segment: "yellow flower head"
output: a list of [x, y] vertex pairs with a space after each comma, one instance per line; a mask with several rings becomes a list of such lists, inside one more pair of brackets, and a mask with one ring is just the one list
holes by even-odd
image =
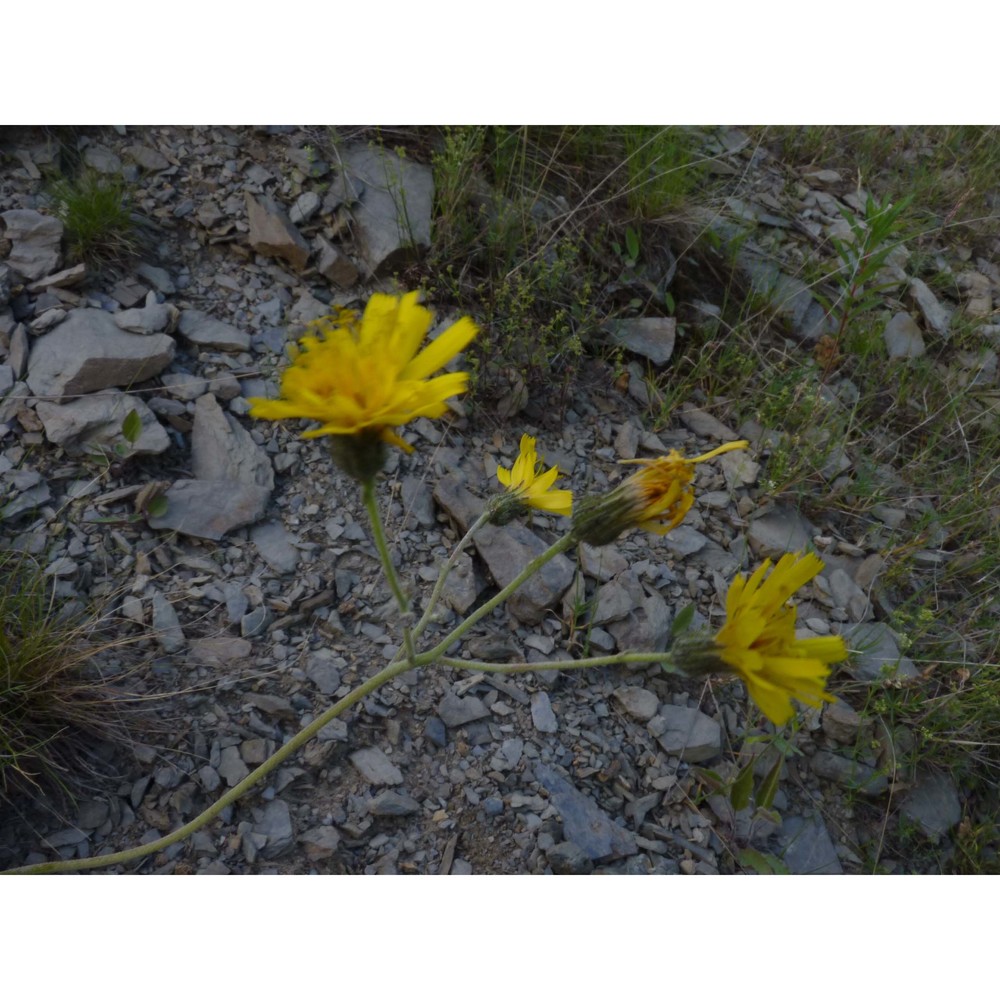
[[[529, 507], [569, 517], [572, 509], [572, 494], [570, 490], [552, 488], [560, 472], [556, 465], [546, 471], [537, 454], [535, 438], [525, 434], [520, 438], [519, 455], [510, 471], [500, 466], [495, 473], [499, 481], [509, 492], [498, 500], [497, 515], [491, 519], [496, 523], [501, 523]], [[504, 501], [510, 499], [516, 502], [508, 508]]]
[[622, 463], [640, 465], [640, 469], [604, 496], [587, 498], [579, 503], [574, 521], [574, 529], [579, 539], [594, 545], [607, 545], [631, 527], [638, 527], [663, 535], [679, 525], [694, 502], [694, 493], [691, 487], [694, 477], [693, 465], [727, 452], [748, 447], [748, 441], [738, 441], [725, 444], [707, 453], [691, 458], [685, 458], [675, 450], [654, 459], [637, 459]]
[[313, 322], [282, 375], [279, 399], [250, 398], [252, 417], [272, 420], [298, 418], [315, 421], [321, 426], [305, 431], [303, 437], [314, 438], [326, 435], [355, 437], [412, 450], [392, 429], [419, 417], [439, 417], [447, 411], [446, 400], [465, 391], [469, 374], [460, 372], [428, 377], [462, 351], [478, 332], [470, 317], [463, 317], [417, 353], [432, 322], [432, 313], [418, 303], [418, 292], [400, 295], [373, 294], [361, 317], [349, 309]]
[[744, 682], [751, 697], [770, 721], [779, 726], [787, 722], [793, 714], [792, 698], [814, 707], [835, 700], [824, 691], [830, 664], [847, 658], [847, 649], [842, 636], [797, 639], [795, 635], [796, 610], [785, 602], [801, 587], [816, 576], [824, 564], [815, 554], [784, 555], [764, 579], [772, 564], [768, 559], [748, 578], [739, 574], [730, 586], [726, 600], [727, 621], [708, 645], [696, 638], [678, 642], [676, 650], [678, 667], [696, 673], [712, 670], [736, 673]]

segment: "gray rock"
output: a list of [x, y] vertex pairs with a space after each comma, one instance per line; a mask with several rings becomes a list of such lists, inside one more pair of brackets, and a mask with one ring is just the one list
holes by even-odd
[[595, 547], [585, 543], [580, 544], [580, 562], [581, 568], [586, 575], [601, 582], [607, 582], [627, 569], [629, 564], [627, 560], [614, 545]]
[[[523, 524], [512, 523], [501, 527], [486, 524], [474, 535], [474, 544], [497, 584], [502, 588], [514, 580], [529, 562], [550, 547]], [[573, 582], [574, 570], [572, 563], [563, 555], [559, 554], [528, 580], [507, 600], [507, 607], [511, 614], [526, 624], [536, 624], [542, 620], [547, 609], [558, 606], [562, 596]]]
[[655, 591], [647, 593], [633, 571], [629, 570], [615, 581], [602, 587], [602, 591], [617, 584], [626, 592], [627, 599], [611, 609], [616, 611], [624, 607], [625, 614], [615, 619], [594, 620], [596, 624], [605, 624], [607, 630], [614, 638], [620, 650], [644, 650], [661, 651], [665, 650], [669, 635], [671, 615], [664, 599]]
[[155, 302], [155, 293], [150, 293], [150, 299], [144, 307], [125, 310], [112, 315], [116, 325], [126, 332], [144, 335], [160, 332], [170, 332], [176, 325], [179, 315], [177, 308], [171, 305]]
[[576, 845], [587, 857], [596, 862], [620, 859], [637, 853], [634, 835], [629, 831], [619, 826], [587, 796], [580, 792], [564, 777], [549, 765], [541, 764], [535, 767], [536, 778], [549, 793], [552, 803], [559, 812], [563, 823], [563, 834], [566, 840]]
[[953, 779], [947, 773], [922, 769], [917, 770], [916, 781], [900, 802], [900, 809], [908, 818], [917, 823], [928, 838], [935, 842], [947, 834], [962, 819], [962, 810], [957, 788]]
[[737, 266], [749, 281], [753, 291], [767, 301], [769, 305], [793, 334], [808, 342], [816, 341], [825, 333], [829, 332], [831, 325], [822, 306], [814, 299], [807, 284], [798, 278], [784, 274], [765, 252], [754, 246], [750, 240], [745, 240], [737, 253]]
[[160, 591], [154, 590], [152, 596], [152, 626], [157, 640], [165, 652], [169, 654], [177, 652], [185, 647], [186, 639], [178, 617], [172, 605]]
[[296, 200], [288, 215], [290, 221], [295, 227], [308, 223], [319, 210], [321, 206], [322, 200], [318, 194], [312, 191], [304, 191]]
[[141, 144], [132, 144], [124, 148], [123, 154], [148, 172], [158, 172], [168, 169], [171, 164], [164, 155], [157, 150], [149, 146]]
[[246, 638], [252, 638], [264, 633], [272, 618], [270, 611], [266, 605], [262, 605], [243, 615], [240, 621], [240, 627], [241, 635]]
[[653, 692], [641, 687], [633, 686], [623, 686], [616, 689], [613, 693], [614, 698], [631, 717], [643, 723], [648, 722], [656, 715], [659, 704], [659, 700]]
[[445, 474], [437, 483], [433, 492], [434, 499], [445, 512], [453, 519], [461, 534], [465, 534], [472, 522], [478, 517], [485, 507], [485, 501], [471, 493], [457, 477]]
[[699, 408], [689, 405], [681, 408], [678, 412], [679, 419], [694, 433], [700, 437], [719, 440], [725, 442], [738, 440], [739, 436], [711, 414]]
[[141, 263], [136, 268], [136, 273], [143, 278], [159, 292], [165, 295], [175, 294], [176, 287], [169, 273], [163, 268], [145, 263]]
[[390, 150], [364, 145], [352, 145], [344, 150], [343, 159], [346, 170], [362, 181], [364, 188], [362, 199], [352, 210], [354, 233], [369, 274], [388, 274], [413, 262], [430, 244], [434, 186], [432, 170], [425, 165], [401, 158]]
[[65, 395], [79, 395], [113, 387], [130, 387], [160, 373], [173, 359], [176, 348], [174, 340], [166, 334], [139, 336], [121, 331], [109, 313], [99, 309], [72, 309], [61, 324], [36, 342], [29, 356], [27, 382], [35, 395], [60, 398]]
[[345, 289], [353, 287], [357, 282], [360, 276], [359, 270], [349, 257], [322, 237], [316, 237], [315, 244], [319, 254], [316, 266], [318, 271], [329, 281], [341, 288]]
[[299, 552], [292, 543], [295, 539], [280, 522], [267, 522], [253, 526], [250, 537], [260, 555], [271, 568], [281, 574], [294, 572], [299, 562]]
[[59, 219], [29, 209], [13, 209], [0, 214], [0, 237], [12, 241], [12, 248], [5, 262], [8, 267], [29, 281], [35, 281], [58, 270], [60, 262], [63, 225]]
[[946, 339], [948, 338], [951, 319], [951, 310], [944, 307], [937, 299], [929, 287], [920, 278], [911, 278], [909, 288], [910, 295], [920, 311], [929, 329]]
[[[846, 746], [852, 746], [856, 744], [865, 726], [863, 718], [850, 705], [838, 698], [834, 702], [826, 704], [823, 708], [821, 722], [824, 733], [839, 744]], [[870, 723], [867, 728], [871, 728]]]
[[329, 859], [339, 848], [340, 836], [337, 830], [332, 826], [318, 826], [306, 831], [298, 837], [298, 841], [303, 847], [303, 851], [309, 861], [314, 862]]
[[[621, 578], [612, 580], [598, 588], [596, 595], [596, 604], [592, 617], [592, 622], [599, 625], [622, 619], [634, 608], [636, 603], [644, 594], [636, 576], [628, 570]], [[626, 586], [627, 579], [633, 586]], [[633, 592], [638, 588], [638, 595]]]
[[459, 697], [452, 692], [447, 692], [439, 703], [437, 710], [439, 717], [447, 727], [453, 728], [490, 715], [490, 711], [479, 698], [472, 696]]
[[558, 731], [558, 721], [552, 708], [548, 694], [544, 691], [535, 691], [531, 697], [531, 713], [533, 725], [538, 732], [549, 733], [554, 733]]
[[700, 551], [705, 547], [709, 540], [704, 534], [689, 526], [680, 524], [666, 535], [663, 541], [669, 552], [679, 558], [685, 558]]
[[192, 469], [197, 480], [222, 480], [263, 487], [270, 491], [274, 486], [274, 473], [269, 457], [255, 442], [247, 430], [233, 417], [223, 412], [215, 396], [207, 393], [196, 401], [194, 422], [191, 437]]
[[207, 381], [186, 371], [176, 370], [164, 373], [160, 377], [161, 382], [168, 393], [172, 398], [187, 402], [193, 401], [204, 395], [207, 389]]
[[161, 516], [148, 516], [148, 522], [151, 528], [173, 530], [194, 537], [218, 541], [229, 531], [256, 522], [263, 517], [272, 491], [267, 487], [230, 481], [192, 479], [178, 481], [166, 491], [167, 510]]
[[7, 364], [10, 368], [16, 381], [23, 379], [26, 371], [30, 352], [30, 347], [27, 332], [23, 324], [17, 324], [10, 336], [10, 344], [7, 359]]
[[408, 794], [390, 790], [386, 790], [370, 800], [369, 805], [369, 812], [375, 816], [388, 816], [395, 817], [411, 815], [420, 812], [420, 804]]
[[564, 841], [550, 848], [546, 853], [547, 860], [555, 875], [587, 875], [593, 871], [593, 862], [581, 847], [571, 841]]
[[886, 774], [869, 765], [823, 750], [818, 750], [811, 759], [811, 767], [818, 776], [831, 780], [847, 788], [854, 790], [867, 797], [875, 798], [888, 790], [888, 778]]
[[655, 365], [664, 365], [673, 355], [676, 337], [676, 320], [671, 317], [644, 317], [610, 322], [604, 327], [613, 341], [630, 351], [647, 359]]
[[926, 350], [924, 342], [920, 329], [908, 312], [901, 312], [894, 315], [888, 322], [883, 332], [883, 338], [887, 348], [889, 359], [917, 357], [924, 355]]
[[68, 288], [80, 283], [87, 277], [87, 266], [83, 263], [79, 263], [73, 267], [51, 274], [31, 283], [27, 286], [29, 291], [36, 294], [55, 288]]
[[752, 485], [757, 481], [760, 471], [760, 464], [752, 459], [746, 450], [729, 452], [718, 457], [718, 462], [729, 489], [734, 490], [740, 487]]
[[231, 746], [222, 749], [220, 755], [220, 762], [217, 768], [218, 773], [226, 782], [229, 787], [234, 787], [250, 773], [243, 759], [237, 746]]
[[99, 173], [110, 175], [120, 175], [122, 171], [122, 164], [120, 159], [111, 149], [99, 144], [87, 145], [83, 153], [83, 160], [86, 165]]
[[[36, 405], [36, 411], [49, 441], [61, 447], [70, 455], [125, 456], [162, 453], [170, 447], [170, 438], [153, 413], [140, 397], [127, 394], [115, 389], [109, 389], [61, 404], [39, 401]], [[140, 434], [134, 442], [127, 441], [123, 434], [123, 422], [132, 413], [136, 413], [140, 421]]]
[[341, 685], [341, 677], [340, 670], [334, 661], [338, 659], [332, 651], [322, 648], [309, 653], [306, 661], [305, 672], [308, 679], [317, 687], [321, 694], [328, 696], [333, 695]]
[[249, 244], [256, 252], [285, 260], [300, 272], [304, 269], [310, 256], [310, 247], [284, 210], [269, 196], [261, 196], [259, 200], [247, 192], [245, 196], [249, 225]]
[[266, 844], [261, 851], [261, 856], [269, 860], [276, 859], [289, 851], [294, 844], [294, 832], [289, 807], [283, 800], [275, 799], [265, 804], [258, 819], [253, 828], [254, 833], [267, 837]]
[[218, 320], [199, 310], [187, 309], [181, 312], [177, 328], [181, 335], [196, 346], [213, 348], [224, 351], [240, 352], [249, 350], [251, 338], [249, 334], [241, 331], [229, 324]]
[[751, 546], [759, 557], [776, 560], [786, 553], [806, 551], [817, 531], [797, 510], [777, 504], [773, 509], [764, 515], [751, 520], [748, 530], [748, 535]]
[[109, 802], [102, 800], [88, 800], [81, 804], [76, 824], [80, 828], [87, 830], [97, 829], [107, 820], [110, 812]]
[[660, 706], [658, 714], [648, 722], [648, 730], [658, 741], [664, 751], [689, 763], [696, 763], [712, 759], [721, 753], [721, 729], [719, 723], [696, 709], [673, 705], [665, 704]]
[[866, 622], [852, 625], [845, 629], [842, 634], [852, 654], [852, 658], [846, 669], [854, 676], [866, 681], [877, 681], [896, 675], [903, 677], [917, 677], [919, 672], [911, 659], [901, 654], [898, 643], [898, 637], [885, 622]]
[[442, 589], [442, 599], [459, 614], [463, 614], [471, 608], [483, 588], [483, 584], [476, 570], [472, 557], [466, 553], [462, 553], [457, 559]]
[[794, 816], [785, 818], [778, 835], [782, 849], [781, 858], [792, 874], [842, 874], [843, 870], [835, 846], [821, 817], [815, 814], [808, 817]]
[[375, 747], [366, 747], [353, 752], [350, 756], [350, 760], [366, 781], [376, 785], [397, 785], [403, 783], [403, 777], [401, 772], [389, 759], [383, 751]]

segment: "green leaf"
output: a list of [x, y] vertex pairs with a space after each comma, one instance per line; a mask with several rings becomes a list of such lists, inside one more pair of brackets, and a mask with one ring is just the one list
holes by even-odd
[[689, 629], [694, 616], [695, 608], [694, 604], [690, 603], [683, 608], [676, 615], [670, 627], [670, 635], [673, 639]]
[[784, 757], [779, 757], [775, 764], [765, 777], [758, 790], [756, 797], [756, 804], [765, 809], [770, 809], [777, 791], [781, 768], [784, 761]]
[[166, 497], [162, 495], [158, 495], [151, 499], [145, 508], [145, 512], [148, 517], [161, 517], [166, 514], [168, 507], [168, 502]]
[[726, 787], [726, 783], [722, 777], [715, 771], [705, 768], [696, 768], [691, 768], [691, 772], [699, 782], [703, 784], [713, 792], [722, 793]]
[[121, 429], [124, 437], [130, 444], [134, 444], [138, 439], [141, 433], [142, 426], [140, 417], [137, 411], [133, 410], [127, 415], [123, 421]]
[[766, 855], [752, 848], [742, 848], [737, 855], [737, 859], [740, 865], [751, 869], [760, 875], [790, 874], [789, 870], [782, 860], [770, 854]]
[[626, 228], [626, 245], [629, 257], [634, 261], [638, 258], [640, 247], [638, 233], [631, 227]]
[[730, 802], [734, 810], [738, 812], [749, 805], [753, 786], [753, 768], [754, 762], [752, 758], [740, 771], [730, 790]]
[[676, 309], [676, 303], [671, 293], [668, 291], [664, 293], [664, 303], [669, 315], [673, 316]]

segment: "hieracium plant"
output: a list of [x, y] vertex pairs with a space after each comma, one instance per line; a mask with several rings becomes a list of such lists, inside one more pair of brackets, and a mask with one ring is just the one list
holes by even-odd
[[[418, 621], [389, 554], [377, 504], [377, 481], [391, 447], [413, 450], [397, 431], [417, 417], [440, 418], [448, 411], [448, 401], [467, 390], [468, 374], [462, 371], [436, 374], [472, 341], [478, 330], [470, 318], [462, 318], [424, 346], [433, 314], [419, 303], [417, 292], [397, 296], [374, 294], [362, 314], [346, 309], [311, 324], [282, 375], [278, 399], [252, 398], [250, 414], [257, 419], [310, 421], [303, 438], [324, 438], [333, 461], [359, 485], [384, 574], [400, 611], [401, 645], [393, 661], [319, 715], [260, 766], [188, 824], [150, 844], [101, 857], [47, 863], [11, 870], [18, 872], [70, 871], [126, 863], [169, 846], [205, 825], [308, 742], [333, 719], [396, 676], [413, 668], [438, 667], [504, 673], [650, 663], [695, 677], [715, 673], [739, 676], [767, 719], [780, 727], [794, 715], [793, 699], [815, 708], [832, 699], [824, 690], [831, 664], [847, 657], [842, 637], [798, 639], [795, 632], [796, 611], [788, 599], [822, 569], [823, 563], [813, 554], [785, 555], [773, 568], [768, 560], [748, 578], [738, 574], [726, 595], [726, 623], [714, 634], [681, 634], [668, 652], [633, 650], [612, 655], [506, 665], [457, 658], [447, 652], [473, 627], [558, 554], [582, 542], [602, 547], [634, 527], [665, 535], [681, 522], [694, 502], [694, 466], [726, 452], [747, 447], [745, 440], [728, 443], [701, 456], [685, 457], [675, 450], [657, 458], [633, 460], [637, 470], [608, 492], [575, 500], [569, 490], [556, 487], [558, 467], [545, 468], [532, 437], [523, 434], [513, 468], [496, 470], [502, 491], [494, 494], [445, 563]], [[545, 551], [527, 564], [511, 582], [433, 644], [420, 642], [451, 569], [475, 533], [486, 523], [504, 524], [533, 509], [568, 518], [569, 529]]]

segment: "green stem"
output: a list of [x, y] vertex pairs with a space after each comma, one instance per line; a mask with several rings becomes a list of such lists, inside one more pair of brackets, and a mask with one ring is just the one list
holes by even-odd
[[409, 661], [400, 660], [390, 664], [329, 708], [235, 786], [199, 815], [185, 825], [157, 840], [142, 846], [106, 855], [68, 861], [48, 862], [1, 871], [0, 875], [13, 874], [45, 874], [80, 871], [120, 864], [127, 864], [168, 847], [192, 834], [212, 820], [227, 806], [236, 801], [312, 738], [330, 721], [393, 678], [411, 668]]
[[579, 669], [600, 666], [654, 663], [658, 663], [672, 673], [677, 669], [671, 661], [671, 653], [622, 653], [611, 655], [576, 659], [508, 664], [498, 664], [485, 661], [467, 660], [450, 657], [440, 657], [437, 662], [453, 668], [483, 672], [513, 674], [552, 670]]
[[410, 611], [409, 601], [404, 592], [389, 553], [375, 495], [374, 478], [363, 481], [363, 502], [369, 517], [376, 546], [385, 575], [401, 613], [404, 643], [409, 663], [413, 664], [415, 660], [415, 650], [413, 638], [407, 621]]
[[428, 623], [440, 596], [447, 579], [459, 556], [474, 534], [489, 518], [491, 512], [488, 508], [482, 512], [459, 542], [442, 568], [423, 615], [413, 630], [413, 637], [415, 641], [420, 636]]
[[427, 652], [419, 655], [415, 664], [420, 665], [440, 660], [451, 645], [480, 620], [511, 595], [527, 580], [553, 558], [573, 545], [575, 541], [572, 532], [559, 539], [546, 550], [530, 562], [514, 580], [457, 626], [436, 646]]

